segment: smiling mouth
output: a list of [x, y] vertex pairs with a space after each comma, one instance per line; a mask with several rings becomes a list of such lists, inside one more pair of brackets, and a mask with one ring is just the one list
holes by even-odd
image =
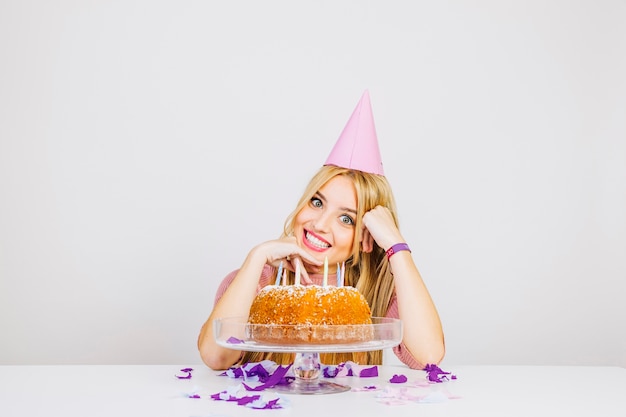
[[305, 239], [309, 245], [320, 250], [328, 249], [331, 245], [328, 243], [317, 238], [307, 231], [305, 229], [305, 231], [304, 235]]

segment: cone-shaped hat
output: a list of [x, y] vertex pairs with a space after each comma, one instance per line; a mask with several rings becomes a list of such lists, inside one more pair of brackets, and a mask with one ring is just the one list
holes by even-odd
[[372, 110], [368, 91], [366, 90], [363, 94], [360, 100], [327, 159], [324, 165], [331, 165], [358, 170], [379, 175], [384, 175]]

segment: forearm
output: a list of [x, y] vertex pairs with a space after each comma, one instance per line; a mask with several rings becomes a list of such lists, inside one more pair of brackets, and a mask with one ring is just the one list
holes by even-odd
[[390, 259], [390, 264], [393, 272], [397, 299], [399, 316], [403, 323], [403, 343], [416, 360], [423, 364], [438, 363], [442, 360], [445, 353], [444, 338], [440, 319], [431, 297], [413, 260], [410, 252], [402, 251], [394, 254]]
[[250, 306], [256, 294], [260, 275], [265, 263], [265, 257], [259, 256], [253, 250], [248, 256], [233, 281], [215, 306], [209, 317], [202, 327], [198, 340], [198, 347], [200, 355], [205, 364], [213, 369], [226, 369], [234, 364], [240, 357], [240, 351], [224, 348], [217, 344], [213, 335], [213, 323], [215, 319], [230, 317], [248, 317]]
[[[215, 341], [213, 335], [213, 321], [218, 318], [235, 317], [247, 318], [250, 307], [257, 293], [260, 279], [265, 265], [271, 265], [275, 267], [281, 262], [287, 262], [286, 267], [292, 271], [293, 262], [302, 262], [310, 267], [316, 269], [321, 265], [320, 261], [298, 246], [294, 236], [290, 236], [279, 239], [262, 243], [251, 250], [237, 274], [215, 306], [211, 314], [201, 330], [198, 341], [198, 347], [203, 361], [210, 367], [214, 369], [224, 369], [230, 367], [238, 360], [240, 352], [220, 347]], [[302, 269], [302, 281], [309, 282], [306, 270]], [[288, 261], [291, 255], [291, 263]]]

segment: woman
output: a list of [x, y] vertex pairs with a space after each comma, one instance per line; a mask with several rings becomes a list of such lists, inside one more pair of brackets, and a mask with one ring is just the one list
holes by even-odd
[[[368, 140], [372, 140], [373, 120], [367, 113], [369, 98], [366, 91], [327, 162], [311, 180], [295, 209], [286, 220], [283, 235], [278, 239], [261, 243], [250, 251], [241, 268], [228, 275], [217, 290], [215, 307], [201, 330], [198, 345], [202, 360], [213, 369], [225, 369], [235, 364], [270, 359], [282, 364], [292, 362], [291, 354], [241, 352], [217, 346], [213, 337], [213, 321], [218, 318], [242, 316], [247, 317], [251, 303], [260, 289], [275, 282], [277, 266], [283, 261], [289, 271], [289, 284], [294, 282], [295, 262], [302, 262], [303, 285], [323, 283], [322, 266], [324, 259], [328, 259], [329, 279], [337, 275], [336, 264], [345, 262], [345, 285], [355, 286], [368, 301], [374, 317], [394, 317], [403, 320], [403, 341], [394, 351], [400, 360], [412, 368], [421, 369], [427, 364], [440, 362], [445, 354], [443, 333], [439, 317], [433, 302], [413, 260], [409, 249], [399, 230], [394, 198], [389, 184], [384, 176], [376, 142], [374, 157], [367, 157], [365, 165], [354, 166], [356, 158], [352, 154], [347, 158], [336, 155], [341, 151], [340, 141], [363, 141], [363, 137], [351, 136], [351, 132], [370, 132]], [[323, 364], [351, 360], [361, 363], [382, 364], [382, 351], [360, 353], [322, 355]], [[350, 152], [356, 149], [373, 149], [366, 146], [352, 146]]]

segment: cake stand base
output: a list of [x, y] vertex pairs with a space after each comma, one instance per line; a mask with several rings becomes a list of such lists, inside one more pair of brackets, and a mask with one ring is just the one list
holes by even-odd
[[336, 383], [322, 380], [320, 378], [322, 371], [319, 352], [297, 352], [292, 367], [295, 379], [291, 384], [285, 385], [277, 385], [273, 388], [282, 393], [289, 394], [328, 394], [345, 392], [351, 390], [350, 386], [341, 385]]
[[332, 382], [316, 380], [308, 382], [299, 380], [295, 380], [294, 382], [288, 385], [277, 385], [271, 388], [273, 390], [285, 394], [309, 395], [341, 393], [351, 390], [351, 386], [342, 385]]

